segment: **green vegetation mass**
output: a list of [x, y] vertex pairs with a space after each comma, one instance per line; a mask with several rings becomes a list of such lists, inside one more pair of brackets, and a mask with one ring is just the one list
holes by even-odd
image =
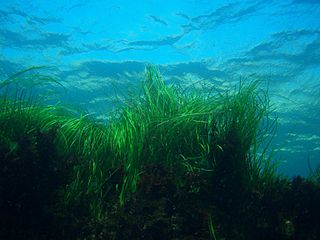
[[[111, 113], [108, 122], [102, 124], [90, 115], [75, 110], [53, 100], [53, 94], [49, 92], [40, 95], [36, 88], [46, 84], [60, 86], [59, 80], [38, 73], [44, 69], [33, 67], [18, 73], [0, 83], [0, 152], [2, 173], [1, 192], [4, 197], [1, 204], [14, 211], [18, 209], [7, 203], [23, 204], [16, 197], [18, 191], [31, 191], [36, 187], [37, 198], [48, 197], [39, 203], [40, 208], [39, 216], [45, 217], [48, 212], [61, 217], [62, 213], [73, 221], [81, 216], [88, 216], [98, 221], [106, 217], [106, 210], [111, 200], [118, 209], [124, 208], [138, 190], [146, 166], [153, 165], [175, 173], [174, 181], [177, 188], [184, 189], [188, 183], [184, 176], [192, 174], [202, 175], [213, 183], [216, 194], [240, 203], [252, 193], [271, 188], [280, 179], [276, 174], [276, 164], [269, 146], [276, 129], [276, 118], [271, 117], [272, 109], [268, 97], [268, 92], [260, 89], [260, 81], [242, 82], [233, 90], [208, 94], [202, 94], [197, 91], [186, 91], [180, 88], [165, 85], [162, 76], [154, 66], [147, 66], [140, 93], [128, 97], [118, 110]], [[210, 214], [207, 219], [208, 233], [214, 239], [218, 239], [214, 224], [220, 220]], [[22, 168], [31, 170], [24, 178], [31, 180], [29, 184], [18, 181], [22, 176], [15, 172]], [[14, 191], [5, 188], [10, 185], [15, 187]], [[197, 192], [197, 187], [193, 186], [192, 191]], [[25, 216], [29, 214], [26, 209]]]

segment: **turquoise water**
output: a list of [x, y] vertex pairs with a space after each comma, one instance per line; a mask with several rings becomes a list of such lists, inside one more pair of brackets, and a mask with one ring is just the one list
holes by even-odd
[[112, 108], [117, 100], [122, 98], [137, 85], [147, 63], [152, 63], [157, 65], [168, 84], [225, 90], [239, 83], [240, 79], [261, 79], [269, 89], [269, 94], [279, 120], [278, 130], [272, 145], [276, 153], [275, 157], [281, 161], [279, 171], [290, 176], [298, 174], [307, 176], [311, 169], [320, 163], [320, 19], [320, 0], [270, 1], [206, 1], [202, 0], [168, 1], [52, 1], [36, 1], [0, 1], [0, 79], [4, 79], [15, 72], [31, 66], [42, 65], [57, 67], [53, 70], [68, 92], [61, 98], [68, 103], [78, 104], [103, 119], [106, 112]]

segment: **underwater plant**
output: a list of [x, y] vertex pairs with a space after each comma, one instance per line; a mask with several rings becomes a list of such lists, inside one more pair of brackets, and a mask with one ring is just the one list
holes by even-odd
[[220, 103], [213, 112], [210, 122], [209, 140], [210, 151], [208, 156], [209, 160], [213, 167], [215, 179], [223, 185], [223, 191], [228, 189], [233, 192], [238, 191], [240, 195], [261, 185], [271, 184], [275, 177], [276, 162], [272, 162], [272, 154], [268, 155], [269, 146], [276, 128], [276, 118], [271, 120], [270, 115], [271, 111], [268, 97], [266, 93], [258, 89], [259, 85], [258, 80], [245, 85], [241, 82], [238, 90], [232, 93], [227, 93], [216, 100]]
[[[44, 172], [53, 177], [57, 175], [51, 173], [51, 169], [59, 169], [59, 181], [53, 186], [56, 200], [54, 210], [63, 215], [63, 222], [85, 222], [91, 219], [98, 221], [105, 221], [108, 208], [119, 211], [125, 209], [135, 195], [141, 193], [138, 188], [145, 184], [148, 176], [155, 181], [151, 189], [158, 189], [158, 179], [162, 179], [157, 171], [146, 172], [149, 166], [157, 166], [165, 172], [175, 173], [167, 187], [196, 196], [208, 196], [204, 207], [214, 203], [228, 214], [226, 208], [231, 207], [225, 202], [233, 202], [232, 212], [237, 203], [242, 203], [250, 193], [263, 190], [274, 183], [276, 166], [269, 151], [270, 142], [276, 127], [276, 119], [271, 118], [272, 109], [266, 92], [259, 89], [259, 81], [252, 81], [246, 84], [241, 82], [239, 88], [228, 92], [219, 92], [205, 95], [195, 91], [186, 91], [178, 87], [166, 85], [163, 78], [155, 66], [147, 65], [145, 72], [145, 76], [141, 84], [141, 92], [130, 96], [116, 112], [110, 114], [108, 123], [101, 123], [90, 114], [66, 106], [54, 100], [49, 93], [39, 95], [36, 88], [46, 81], [51, 84], [60, 85], [57, 81], [33, 72], [43, 69], [34, 67], [13, 76], [0, 84], [0, 99], [1, 103], [0, 122], [0, 154], [4, 157], [1, 164], [5, 165], [12, 160], [21, 159], [22, 154], [26, 156], [24, 164], [29, 164], [36, 158], [44, 169], [44, 157], [49, 151], [51, 165]], [[214, 240], [216, 228], [210, 217], [207, 227]], [[17, 88], [25, 74], [29, 83], [28, 87]], [[44, 178], [43, 174], [36, 171], [35, 178], [40, 179]], [[194, 182], [197, 176], [206, 184]], [[201, 219], [206, 214], [200, 213], [195, 219]], [[168, 189], [162, 192], [170, 192], [170, 199], [174, 196]], [[170, 204], [176, 200], [168, 199]], [[194, 179], [185, 179], [193, 175]], [[210, 188], [204, 191], [203, 186]], [[172, 186], [174, 179], [176, 186]]]
[[122, 205], [124, 202], [124, 197], [127, 192], [134, 192], [138, 181], [142, 165], [149, 163], [159, 163], [166, 166], [174, 168], [178, 171], [182, 171], [186, 168], [200, 168], [207, 167], [207, 148], [204, 146], [208, 138], [207, 131], [207, 126], [208, 118], [215, 106], [213, 101], [196, 96], [187, 96], [173, 87], [169, 87], [165, 85], [161, 76], [157, 69], [153, 66], [147, 66], [145, 75], [145, 79], [142, 83], [142, 95], [129, 100], [117, 121], [111, 125], [111, 132], [113, 132], [114, 142], [113, 149], [123, 161], [125, 174], [120, 197]]
[[275, 166], [267, 152], [270, 141], [264, 146], [267, 134], [272, 134], [275, 129], [276, 121], [269, 118], [270, 108], [266, 92], [258, 91], [259, 81], [251, 82], [247, 85], [241, 84], [238, 90], [234, 93], [218, 94], [207, 96], [188, 94], [172, 86], [166, 86], [158, 70], [149, 64], [146, 68], [145, 78], [142, 84], [142, 91], [141, 95], [130, 98], [117, 117], [110, 123], [111, 150], [124, 168], [124, 176], [120, 196], [121, 206], [125, 201], [125, 196], [135, 191], [141, 172], [141, 168], [144, 164], [153, 163], [159, 163], [170, 168], [174, 168], [177, 173], [187, 171], [211, 171], [220, 172], [222, 176], [232, 176], [231, 183], [241, 183], [241, 189], [248, 188], [252, 185], [273, 179]]
[[[38, 95], [38, 86], [52, 83], [56, 84], [54, 79], [36, 72], [42, 67], [32, 67], [11, 76], [0, 83], [0, 168], [1, 172], [0, 179], [0, 193], [1, 197], [0, 202], [1, 213], [0, 230], [0, 238], [7, 239], [22, 239], [28, 235], [31, 235], [51, 233], [50, 228], [55, 227], [54, 206], [58, 198], [57, 191], [62, 188], [68, 179], [68, 170], [65, 164], [60, 161], [57, 149], [54, 143], [57, 132], [52, 128], [45, 129], [42, 127], [45, 120], [56, 118], [53, 113], [56, 106], [43, 104], [48, 100], [53, 99], [51, 94]], [[37, 233], [34, 233], [34, 229], [37, 229]], [[45, 226], [43, 222], [47, 223]]]
[[216, 233], [213, 222], [211, 214], [209, 217], [208, 224], [209, 231], [211, 239], [213, 240], [217, 240]]

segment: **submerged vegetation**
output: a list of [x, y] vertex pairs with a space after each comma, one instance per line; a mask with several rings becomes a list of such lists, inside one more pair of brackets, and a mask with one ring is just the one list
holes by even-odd
[[[69, 239], [210, 239], [270, 239], [317, 239], [320, 233], [319, 208], [317, 202], [320, 198], [320, 188], [315, 175], [310, 181], [298, 177], [291, 181], [277, 175], [270, 143], [276, 128], [276, 118], [271, 116], [272, 111], [267, 92], [260, 89], [258, 81], [242, 83], [235, 90], [206, 95], [166, 85], [156, 67], [147, 66], [140, 94], [133, 95], [112, 115], [107, 123], [98, 122], [93, 116], [73, 110], [54, 101], [50, 94], [39, 95], [37, 87], [44, 83], [60, 86], [59, 82], [38, 72], [41, 68], [34, 67], [16, 74], [1, 83], [0, 88], [0, 172], [0, 206], [4, 213], [0, 223], [0, 239], [57, 239], [62, 237]], [[29, 86], [21, 88], [20, 84], [27, 81]]]

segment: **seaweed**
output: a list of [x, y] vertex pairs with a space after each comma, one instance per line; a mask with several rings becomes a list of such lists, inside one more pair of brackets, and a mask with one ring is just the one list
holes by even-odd
[[259, 81], [243, 82], [235, 90], [206, 95], [193, 90], [188, 91], [172, 86], [167, 86], [156, 67], [149, 65], [146, 69], [140, 93], [130, 96], [115, 113], [110, 113], [110, 120], [106, 123], [99, 122], [90, 114], [73, 109], [53, 99], [51, 93], [37, 94], [45, 83], [61, 86], [60, 81], [38, 72], [46, 69], [41, 67], [32, 67], [16, 74], [1, 83], [0, 88], [0, 186], [2, 217], [0, 221], [0, 237], [7, 239], [183, 239], [317, 239], [320, 234], [319, 208], [320, 190], [317, 171], [308, 179], [297, 177], [291, 180], [276, 174], [277, 166], [270, 144], [277, 125], [267, 91], [261, 90]]

